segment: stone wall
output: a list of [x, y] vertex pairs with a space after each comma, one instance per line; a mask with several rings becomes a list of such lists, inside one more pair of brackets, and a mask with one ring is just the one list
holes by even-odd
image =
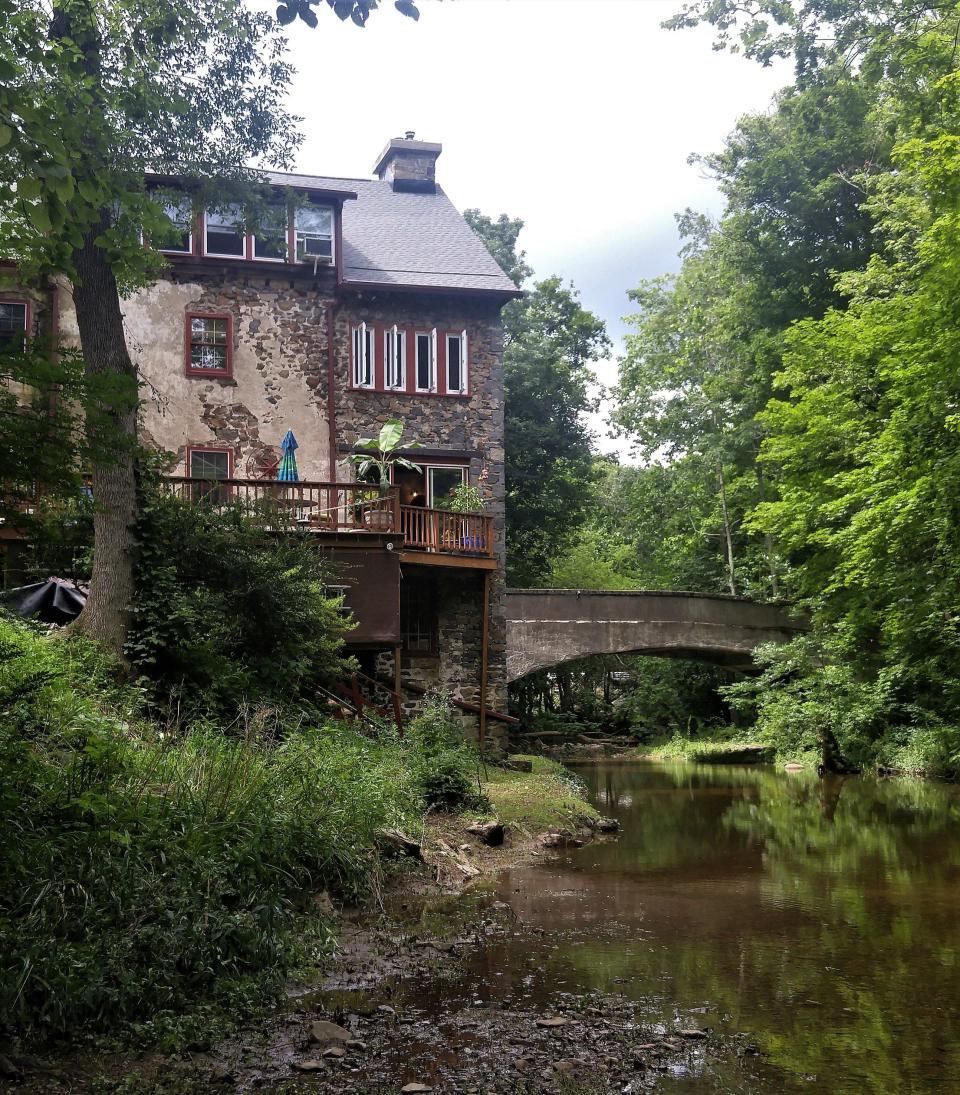
[[[159, 281], [125, 300], [123, 310], [128, 346], [143, 378], [141, 430], [142, 440], [174, 455], [172, 470], [185, 475], [187, 447], [208, 446], [231, 449], [235, 477], [246, 478], [248, 457], [264, 446], [278, 446], [287, 429], [292, 429], [300, 446], [297, 455], [302, 478], [329, 479], [329, 440], [326, 406], [326, 306], [330, 299], [310, 281], [213, 270], [201, 273], [173, 268]], [[185, 370], [185, 315], [192, 311], [227, 314], [233, 318], [233, 374], [230, 378], [186, 376]], [[64, 294], [60, 328], [68, 339], [77, 340], [76, 321], [69, 295]]]

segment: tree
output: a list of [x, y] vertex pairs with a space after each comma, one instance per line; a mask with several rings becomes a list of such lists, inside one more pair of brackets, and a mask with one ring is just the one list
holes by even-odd
[[[342, 22], [349, 19], [361, 28], [365, 26], [371, 12], [379, 7], [378, 0], [324, 0]], [[278, 6], [276, 13], [278, 21], [283, 25], [288, 25], [298, 18], [314, 29], [319, 23], [313, 8], [319, 6], [322, 0], [286, 0]], [[414, 0], [395, 0], [394, 7], [404, 15], [417, 21], [420, 15]]]
[[[572, 539], [588, 505], [593, 462], [592, 437], [584, 416], [596, 407], [595, 380], [590, 363], [611, 349], [602, 320], [581, 306], [576, 290], [555, 277], [536, 282], [526, 299], [512, 302], [504, 310], [504, 351], [508, 581], [525, 587], [547, 579], [554, 559]], [[472, 209], [467, 215], [470, 224], [518, 286], [532, 272], [515, 246], [523, 222], [501, 215], [496, 222]]]
[[[97, 384], [96, 413], [88, 418], [88, 438], [93, 454], [95, 549], [90, 595], [80, 626], [117, 652], [123, 647], [127, 607], [133, 592], [131, 527], [137, 510], [135, 473], [137, 372], [124, 340], [121, 296], [152, 280], [162, 261], [143, 239], [162, 243], [172, 229], [161, 198], [146, 191], [146, 170], [196, 180], [195, 201], [215, 205], [229, 199], [229, 185], [255, 183], [258, 173], [242, 166], [252, 159], [283, 167], [297, 138], [294, 123], [282, 106], [291, 71], [283, 59], [285, 43], [270, 17], [227, 0], [173, 0], [160, 6], [140, 0], [62, 0], [51, 9], [38, 0], [0, 0], [5, 32], [0, 47], [0, 256], [15, 261], [21, 276], [65, 275], [72, 283], [86, 377]], [[106, 424], [110, 437], [97, 433]]]

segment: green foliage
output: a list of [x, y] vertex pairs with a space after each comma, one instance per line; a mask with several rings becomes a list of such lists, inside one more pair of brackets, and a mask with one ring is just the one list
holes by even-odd
[[490, 805], [480, 789], [478, 772], [479, 757], [465, 742], [462, 728], [455, 716], [454, 709], [448, 698], [442, 694], [432, 694], [426, 698], [421, 714], [408, 724], [407, 737], [414, 749], [413, 783], [427, 807], [442, 810], [487, 809]]
[[134, 667], [155, 683], [157, 695], [187, 713], [205, 712], [228, 718], [242, 705], [264, 703], [308, 710], [316, 701], [315, 685], [343, 672], [342, 641], [351, 624], [339, 616], [339, 601], [326, 595], [329, 568], [308, 536], [289, 529], [278, 535], [265, 529], [263, 520], [238, 506], [216, 507], [190, 504], [149, 487], [137, 529], [136, 589], [125, 653]]
[[163, 1016], [201, 1000], [245, 1003], [272, 995], [291, 966], [327, 945], [327, 930], [310, 913], [310, 893], [323, 888], [353, 900], [378, 880], [375, 834], [381, 827], [414, 826], [420, 807], [406, 751], [395, 742], [375, 743], [344, 727], [283, 728], [282, 741], [268, 713], [249, 720], [240, 739], [225, 736], [216, 725], [200, 723], [188, 731], [160, 728], [144, 720], [145, 697], [139, 688], [119, 682], [114, 665], [82, 640], [44, 639], [23, 626], [0, 622], [0, 830], [0, 1012], [6, 1032], [62, 1033], [90, 1023], [101, 1031], [122, 1022], [160, 1022]]
[[[355, 446], [360, 452], [351, 454], [348, 459], [355, 465], [359, 479], [365, 479], [371, 472], [375, 472], [377, 481], [382, 486], [388, 485], [390, 480], [390, 466], [394, 465], [418, 472], [420, 467], [399, 455], [400, 444], [404, 433], [404, 425], [400, 419], [391, 419], [383, 425], [377, 438], [360, 437]], [[405, 449], [414, 449], [420, 447], [418, 442], [406, 442]]]
[[[524, 300], [510, 302], [503, 311], [504, 328], [506, 531], [509, 583], [519, 586], [533, 587], [548, 580], [552, 562], [572, 540], [587, 511], [593, 471], [592, 437], [584, 416], [597, 407], [591, 362], [605, 355], [611, 347], [601, 320], [581, 306], [577, 290], [554, 277], [536, 282]], [[501, 215], [497, 222], [473, 210], [466, 217], [496, 259], [518, 285], [533, 273], [515, 246], [523, 222]]]

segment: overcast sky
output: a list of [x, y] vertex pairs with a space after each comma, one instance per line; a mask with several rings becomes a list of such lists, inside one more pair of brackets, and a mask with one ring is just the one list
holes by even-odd
[[[642, 278], [675, 270], [678, 244], [672, 215], [687, 206], [716, 213], [722, 207], [715, 186], [687, 161], [689, 153], [715, 151], [740, 114], [766, 109], [774, 92], [790, 78], [787, 69], [766, 70], [739, 57], [712, 51], [710, 30], [665, 31], [658, 25], [680, 7], [680, 0], [421, 0], [418, 24], [394, 11], [391, 0], [383, 0], [364, 29], [339, 22], [329, 10], [319, 10], [319, 26], [313, 30], [298, 22], [289, 31], [297, 74], [289, 107], [305, 118], [297, 166], [301, 171], [366, 178], [387, 139], [413, 129], [419, 138], [444, 144], [437, 179], [460, 210], [473, 206], [494, 217], [503, 211], [526, 222], [520, 242], [538, 276], [558, 274], [576, 283], [585, 305], [601, 316], [618, 346], [630, 306], [625, 292]], [[613, 381], [615, 364], [600, 365], [601, 380]]]

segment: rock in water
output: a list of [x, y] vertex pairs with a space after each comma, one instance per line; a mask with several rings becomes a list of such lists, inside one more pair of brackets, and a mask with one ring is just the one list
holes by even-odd
[[689, 1028], [685, 1029], [681, 1029], [676, 1032], [680, 1037], [693, 1040], [696, 1039], [704, 1039], [708, 1038], [708, 1031], [695, 1028]]
[[417, 1082], [407, 1083], [401, 1090], [402, 1095], [417, 1095], [417, 1093], [425, 1093], [430, 1092], [434, 1089], [430, 1086]]
[[345, 1043], [353, 1039], [352, 1033], [340, 1025], [326, 1021], [314, 1021], [311, 1026], [311, 1039], [316, 1042], [324, 1044]]
[[501, 823], [494, 821], [488, 822], [478, 822], [467, 827], [467, 831], [479, 837], [485, 845], [493, 847], [502, 845], [504, 840], [504, 828]]
[[605, 833], [616, 832], [620, 830], [620, 825], [619, 821], [613, 818], [601, 818], [596, 825], [597, 832]]
[[570, 1021], [567, 1017], [546, 1017], [537, 1019], [536, 1025], [543, 1028], [555, 1028], [567, 1025]]

